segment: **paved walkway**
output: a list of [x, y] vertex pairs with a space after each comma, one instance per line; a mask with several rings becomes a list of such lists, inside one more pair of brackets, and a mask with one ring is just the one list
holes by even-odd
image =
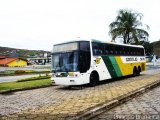
[[147, 118], [144, 120], [160, 120], [160, 86], [148, 92], [125, 103], [112, 109], [108, 111], [103, 113], [103, 114], [96, 116], [96, 118], [91, 119], [93, 120], [104, 120], [121, 119], [119, 118], [126, 120], [128, 119], [133, 120], [139, 120], [143, 118]]
[[82, 89], [78, 89], [76, 88], [71, 90], [67, 88], [60, 86], [56, 86], [45, 88], [30, 90], [0, 95], [0, 115], [1, 115], [0, 119], [9, 119], [19, 120], [23, 119], [28, 120], [33, 119], [38, 120], [45, 119], [43, 120], [60, 119], [69, 119], [83, 112], [87, 111], [91, 108], [96, 106], [97, 105], [108, 102], [120, 96], [128, 93], [132, 91], [140, 88], [146, 85], [154, 82], [159, 80], [160, 76], [160, 74], [156, 74], [154, 75], [142, 75], [138, 77], [133, 77], [121, 79], [117, 81], [113, 81], [113, 80], [104, 84], [94, 87], [85, 87]]

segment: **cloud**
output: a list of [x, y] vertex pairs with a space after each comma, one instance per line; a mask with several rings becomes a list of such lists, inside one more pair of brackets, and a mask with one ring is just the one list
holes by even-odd
[[150, 26], [150, 41], [154, 41], [160, 38], [159, 34], [159, 30], [158, 26], [160, 26], [159, 22], [160, 20], [159, 13], [160, 9], [158, 5], [160, 2], [157, 0], [152, 1], [148, 0], [136, 0], [132, 1], [126, 0], [121, 1], [113, 0], [78, 0], [80, 1], [74, 0], [26, 0], [28, 1], [22, 0], [7, 0], [3, 1], [0, 1], [0, 46], [16, 47], [20, 48], [37, 49], [52, 50], [52, 45], [58, 43], [78, 37], [93, 38], [103, 40], [110, 41], [111, 38], [108, 34], [109, 30], [108, 25], [114, 20], [118, 10], [121, 9], [126, 8], [134, 10], [143, 13], [144, 17], [142, 21]]

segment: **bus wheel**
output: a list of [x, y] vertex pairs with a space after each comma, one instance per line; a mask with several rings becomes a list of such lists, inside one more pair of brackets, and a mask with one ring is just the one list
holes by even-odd
[[137, 76], [139, 76], [141, 71], [141, 67], [139, 65], [137, 72]]
[[133, 72], [133, 76], [137, 76], [138, 71], [136, 67], [134, 67]]
[[92, 72], [90, 76], [90, 86], [92, 87], [98, 84], [99, 80], [99, 76], [97, 72]]

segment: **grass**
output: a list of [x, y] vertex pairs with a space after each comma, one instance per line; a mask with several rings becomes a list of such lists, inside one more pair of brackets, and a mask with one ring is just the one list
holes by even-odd
[[38, 87], [46, 85], [51, 85], [51, 79], [43, 79], [41, 80], [28, 81], [22, 82], [8, 82], [0, 83], [0, 92], [3, 91], [7, 91], [19, 89], [23, 89], [35, 87]]
[[17, 82], [21, 82], [30, 81], [37, 80], [48, 79], [52, 77], [50, 76], [36, 76], [38, 77], [33, 77], [22, 79], [17, 80]]
[[50, 70], [41, 71], [27, 70], [7, 70], [5, 71], [0, 71], [0, 76], [9, 76], [20, 75], [33, 74], [46, 74], [50, 73]]

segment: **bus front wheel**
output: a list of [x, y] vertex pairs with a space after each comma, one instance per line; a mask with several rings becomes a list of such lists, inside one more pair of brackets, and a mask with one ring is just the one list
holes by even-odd
[[98, 84], [99, 80], [99, 76], [97, 72], [92, 72], [90, 76], [90, 86], [92, 87]]

